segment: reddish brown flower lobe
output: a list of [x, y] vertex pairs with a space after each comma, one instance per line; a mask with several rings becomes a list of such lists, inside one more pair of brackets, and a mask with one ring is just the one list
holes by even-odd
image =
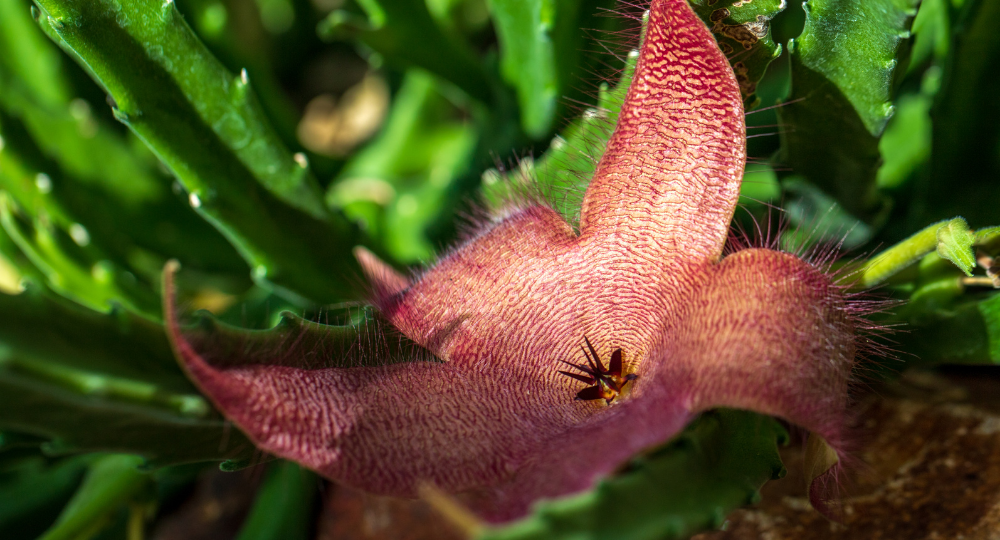
[[[697, 412], [718, 406], [741, 407], [780, 416], [821, 435], [836, 449], [842, 439], [847, 382], [854, 356], [854, 335], [841, 292], [824, 273], [794, 256], [764, 249], [745, 250], [720, 260], [738, 195], [745, 159], [745, 130], [739, 87], [726, 59], [685, 0], [654, 0], [636, 72], [614, 133], [584, 198], [579, 236], [553, 209], [529, 204], [492, 225], [411, 283], [363, 250], [358, 256], [373, 286], [381, 313], [400, 332], [432, 353], [440, 362], [417, 361], [377, 367], [312, 367], [289, 352], [271, 365], [181, 333], [168, 298], [167, 321], [181, 360], [191, 376], [220, 409], [266, 451], [303, 463], [329, 478], [378, 493], [413, 497], [423, 481], [460, 496], [488, 519], [503, 520], [523, 515], [535, 499], [581, 491], [638, 451], [672, 438]], [[621, 349], [624, 372], [638, 376], [614, 402], [574, 400], [581, 383], [558, 372], [572, 360], [587, 335], [602, 359]]]

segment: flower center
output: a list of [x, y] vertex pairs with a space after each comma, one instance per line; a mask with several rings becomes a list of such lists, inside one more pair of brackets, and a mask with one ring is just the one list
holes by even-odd
[[604, 367], [596, 350], [585, 335], [586, 347], [580, 346], [587, 361], [586, 365], [561, 361], [583, 373], [581, 374], [565, 371], [558, 371], [562, 374], [589, 385], [577, 393], [576, 400], [591, 400], [604, 399], [608, 405], [617, 397], [628, 382], [638, 378], [635, 374], [622, 375], [623, 368], [622, 353], [621, 349], [616, 349], [612, 354], [607, 368]]

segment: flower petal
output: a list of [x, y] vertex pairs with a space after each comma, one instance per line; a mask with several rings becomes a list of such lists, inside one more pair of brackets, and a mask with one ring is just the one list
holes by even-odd
[[[538, 498], [559, 496], [587, 489], [637, 452], [670, 439], [700, 411], [721, 406], [743, 408], [780, 416], [819, 434], [836, 449], [842, 445], [847, 383], [854, 352], [853, 336], [839, 289], [821, 272], [793, 256], [767, 250], [745, 250], [727, 258], [704, 279], [683, 316], [648, 353], [647, 369], [614, 404], [574, 401], [572, 389], [500, 364], [467, 365], [460, 362], [410, 362], [383, 366], [302, 368], [284, 358], [279, 365], [263, 365], [252, 341], [235, 348], [215, 339], [192, 342], [180, 331], [168, 296], [167, 320], [173, 342], [189, 374], [221, 410], [266, 451], [300, 462], [337, 481], [382, 495], [415, 496], [421, 483], [428, 482], [447, 492], [457, 493], [484, 518], [500, 522], [522, 516]], [[812, 489], [818, 508], [825, 509], [822, 490]], [[595, 345], [606, 358], [613, 350]], [[291, 349], [310, 340], [291, 340]]]
[[[316, 355], [305, 354], [314, 349], [322, 355], [345, 350], [336, 328], [317, 341], [315, 332], [288, 331], [282, 327], [266, 332], [245, 332], [240, 336], [202, 329], [185, 334], [178, 323], [173, 300], [173, 279], [169, 269], [165, 274], [165, 314], [169, 335], [186, 372], [224, 414], [246, 432], [261, 449], [300, 462], [330, 478], [377, 493], [414, 496], [420, 481], [430, 481], [451, 493], [498, 482], [507, 477], [528, 449], [547, 434], [561, 431], [580, 421], [589, 408], [573, 401], [570, 394], [551, 395], [552, 386], [513, 379], [506, 374], [456, 368], [446, 363], [423, 361], [356, 367], [322, 367]], [[342, 358], [328, 358], [325, 363], [351, 364]]]
[[[375, 300], [388, 322], [419, 346], [401, 363], [365, 363], [371, 343], [401, 342], [376, 328], [367, 337], [347, 330], [329, 343], [291, 332], [281, 337], [282, 347], [264, 347], [253, 339], [218, 340], [182, 332], [175, 316], [169, 271], [164, 289], [168, 330], [186, 371], [219, 408], [265, 450], [302, 463], [329, 478], [376, 493], [413, 496], [423, 481], [460, 496], [490, 520], [520, 517], [537, 498], [584, 490], [636, 452], [671, 438], [699, 411], [719, 406], [744, 408], [781, 416], [821, 435], [835, 450], [841, 447], [847, 384], [854, 355], [853, 330], [842, 309], [842, 296], [826, 275], [797, 258], [767, 250], [746, 250], [710, 266], [720, 255], [737, 197], [745, 156], [742, 104], [736, 79], [709, 32], [684, 0], [654, 0], [637, 72], [616, 131], [585, 198], [579, 238], [555, 211], [539, 206], [522, 208], [452, 253], [412, 283], [365, 251], [358, 256], [375, 285]], [[621, 348], [624, 374], [638, 376], [610, 406], [601, 401], [574, 401], [583, 383], [558, 373], [564, 362], [581, 362], [578, 348], [586, 336], [603, 362]]]
[[733, 71], [708, 28], [693, 12], [686, 0], [653, 0], [647, 28], [634, 78], [620, 113], [617, 126], [586, 193], [581, 212], [581, 235], [609, 235], [622, 231], [641, 231], [652, 239], [642, 244], [644, 258], [655, 259], [683, 256], [692, 259], [716, 260], [721, 254], [738, 197], [745, 161], [745, 126], [741, 94]]
[[682, 429], [692, 417], [663, 393], [660, 400], [638, 400], [603, 408], [596, 416], [580, 409], [588, 406], [566, 399], [562, 405], [538, 385], [516, 383], [497, 375], [459, 369], [448, 364], [423, 362], [377, 367], [306, 369], [269, 365], [214, 366], [189, 346], [175, 324], [171, 324], [172, 337], [189, 374], [223, 413], [265, 451], [301, 463], [328, 478], [372, 493], [414, 497], [424, 481], [461, 496], [486, 519], [501, 521], [523, 516], [537, 498], [558, 496], [586, 489], [637, 451], [666, 440]]
[[387, 298], [399, 293], [410, 286], [410, 280], [398, 272], [369, 250], [361, 246], [354, 248], [354, 254], [373, 289], [373, 293], [376, 298]]
[[525, 514], [534, 500], [584, 490], [639, 450], [671, 438], [692, 418], [676, 399], [683, 394], [666, 382], [651, 381], [643, 399], [623, 399], [609, 407], [602, 402], [575, 402], [573, 390], [541, 378], [522, 378], [517, 371], [488, 366], [477, 369], [455, 363], [424, 361], [351, 367], [322, 367], [334, 364], [347, 366], [358, 363], [356, 343], [367, 339], [360, 332], [339, 328], [304, 328], [305, 322], [288, 323], [266, 332], [238, 332], [217, 324], [182, 332], [174, 306], [172, 269], [168, 268], [164, 281], [167, 329], [176, 352], [190, 378], [260, 449], [300, 463], [333, 480], [374, 493], [398, 496], [415, 496], [425, 481], [447, 492], [459, 494], [488, 520], [509, 520]]
[[465, 494], [465, 502], [488, 520], [500, 522], [518, 518], [526, 514], [537, 499], [559, 497], [589, 489], [600, 479], [607, 476], [638, 453], [664, 443], [679, 433], [696, 416], [683, 405], [683, 393], [668, 380], [657, 374], [647, 379], [646, 392], [639, 398], [624, 399], [583, 421], [549, 437], [534, 447], [513, 476], [502, 483]]
[[[532, 346], [540, 334], [546, 336], [544, 342], [576, 344], [584, 335], [581, 317], [568, 316], [583, 293], [565, 288], [566, 282], [586, 264], [573, 254], [576, 239], [570, 227], [551, 209], [536, 206], [522, 209], [449, 254], [400, 295], [375, 299], [384, 316], [405, 335], [443, 360], [476, 364], [491, 356], [496, 362], [509, 360], [513, 369], [517, 364], [504, 349], [533, 349], [532, 357], [554, 367], [560, 355]], [[565, 356], [576, 349], [573, 345], [559, 351]], [[537, 366], [522, 366], [530, 370]]]
[[[467, 363], [504, 362], [503, 369], [519, 370], [522, 377], [560, 377], [554, 367], [574, 351], [584, 335], [604, 347], [623, 348], [626, 367], [635, 372], [654, 340], [684, 300], [685, 292], [697, 283], [697, 276], [721, 250], [737, 198], [745, 157], [742, 99], [734, 74], [706, 26], [683, 0], [657, 0], [653, 2], [637, 69], [615, 133], [587, 193], [582, 213], [582, 235], [578, 238], [556, 212], [539, 206], [520, 209], [447, 256], [400, 294], [376, 296], [375, 301], [392, 325], [443, 360]], [[369, 272], [379, 290], [400, 290], [378, 269]]]
[[[831, 282], [829, 275], [794, 256], [766, 249], [748, 249], [726, 257], [720, 264], [713, 267], [709, 280], [692, 298], [680, 329], [667, 337], [666, 353], [671, 357], [665, 368], [673, 372], [670, 378], [685, 380], [691, 410], [696, 412], [719, 407], [740, 408], [781, 417], [820, 436], [839, 462], [844, 456], [849, 384], [856, 353], [854, 324], [843, 288]], [[813, 483], [810, 493], [819, 511], [829, 510], [820, 497], [832, 491]], [[816, 472], [815, 481], [829, 481], [833, 457], [825, 458], [826, 467]]]
[[748, 249], [729, 256], [713, 269], [711, 280], [692, 299], [689, 312], [684, 315], [683, 330], [674, 336], [673, 345], [680, 357], [674, 363], [687, 364], [694, 377], [693, 409], [700, 410], [722, 406], [748, 409], [781, 417], [822, 435], [835, 449], [842, 440], [849, 381], [856, 351], [854, 329], [847, 310], [842, 288], [835, 285], [825, 273], [793, 255], [765, 249]]
[[836, 450], [829, 446], [823, 438], [814, 433], [810, 433], [807, 439], [804, 458], [804, 463], [806, 479], [809, 485], [808, 492], [810, 502], [814, 508], [822, 514], [835, 521], [842, 521], [839, 505], [830, 503], [837, 497], [838, 480], [837, 476], [841, 469], [841, 460]]

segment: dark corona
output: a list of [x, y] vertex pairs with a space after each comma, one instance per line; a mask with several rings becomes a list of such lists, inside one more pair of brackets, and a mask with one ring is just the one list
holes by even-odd
[[585, 335], [586, 348], [580, 346], [587, 361], [587, 365], [573, 363], [562, 361], [561, 362], [581, 371], [584, 375], [563, 371], [558, 372], [562, 374], [585, 383], [587, 387], [577, 393], [576, 400], [591, 400], [604, 399], [608, 405], [617, 397], [628, 382], [636, 379], [638, 375], [632, 374], [622, 376], [623, 366], [622, 353], [621, 349], [617, 349], [613, 352], [607, 370], [603, 365], [596, 350]]

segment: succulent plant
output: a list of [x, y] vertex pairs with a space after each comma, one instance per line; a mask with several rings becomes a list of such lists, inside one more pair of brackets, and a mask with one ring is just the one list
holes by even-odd
[[[999, 233], [989, 149], [1000, 134], [971, 103], [990, 110], [995, 81], [976, 51], [1000, 50], [986, 22], [997, 8], [983, 0], [856, 0], [807, 0], [803, 9], [780, 0], [658, 0], [637, 9], [611, 2], [365, 0], [339, 7], [303, 2], [0, 0], [0, 449], [0, 501], [0, 530], [17, 538], [139, 534], [173, 488], [214, 462], [229, 472], [263, 461], [261, 451], [288, 460], [271, 464], [241, 538], [307, 537], [316, 483], [295, 462], [329, 479], [375, 493], [433, 500], [470, 534], [484, 538], [681, 537], [722, 524], [728, 511], [755, 499], [761, 484], [784, 473], [778, 452], [792, 425], [805, 428], [810, 501], [835, 520], [838, 474], [851, 458], [851, 384], [895, 364], [882, 359], [886, 328], [909, 325], [892, 346], [906, 362], [1000, 362]], [[323, 73], [331, 64], [344, 73], [360, 66], [349, 90], [314, 90], [290, 73]], [[435, 247], [456, 242], [454, 215], [473, 215], [458, 245], [434, 259]], [[212, 309], [188, 326], [180, 315], [190, 305]], [[497, 164], [517, 151], [523, 156], [510, 169]], [[979, 164], [967, 175], [955, 163]], [[781, 212], [779, 231], [765, 226]], [[581, 86], [604, 78], [595, 92]]]
[[[211, 331], [188, 339], [175, 322], [167, 325], [190, 378], [263, 450], [301, 463], [333, 480], [381, 494], [414, 497], [423, 481], [449, 493], [458, 493], [491, 521], [523, 517], [534, 501], [584, 490], [642, 449], [668, 441], [700, 412], [719, 407], [748, 409], [782, 417], [813, 432], [833, 448], [841, 449], [847, 415], [847, 386], [856, 352], [857, 306], [823, 269], [791, 255], [764, 248], [740, 250], [722, 257], [742, 178], [746, 143], [740, 87], [714, 37], [684, 0], [653, 0], [633, 77], [615, 128], [582, 203], [578, 233], [543, 201], [515, 200], [453, 252], [411, 280], [363, 249], [357, 253], [373, 290], [373, 303], [388, 329], [366, 326], [364, 331], [313, 328], [269, 349], [252, 342], [230, 343]], [[407, 338], [412, 349], [385, 357], [379, 344]], [[575, 361], [584, 377], [559, 370]], [[819, 487], [812, 489], [815, 505], [822, 502]], [[836, 450], [822, 474], [838, 461]], [[176, 318], [168, 302], [167, 320]]]

